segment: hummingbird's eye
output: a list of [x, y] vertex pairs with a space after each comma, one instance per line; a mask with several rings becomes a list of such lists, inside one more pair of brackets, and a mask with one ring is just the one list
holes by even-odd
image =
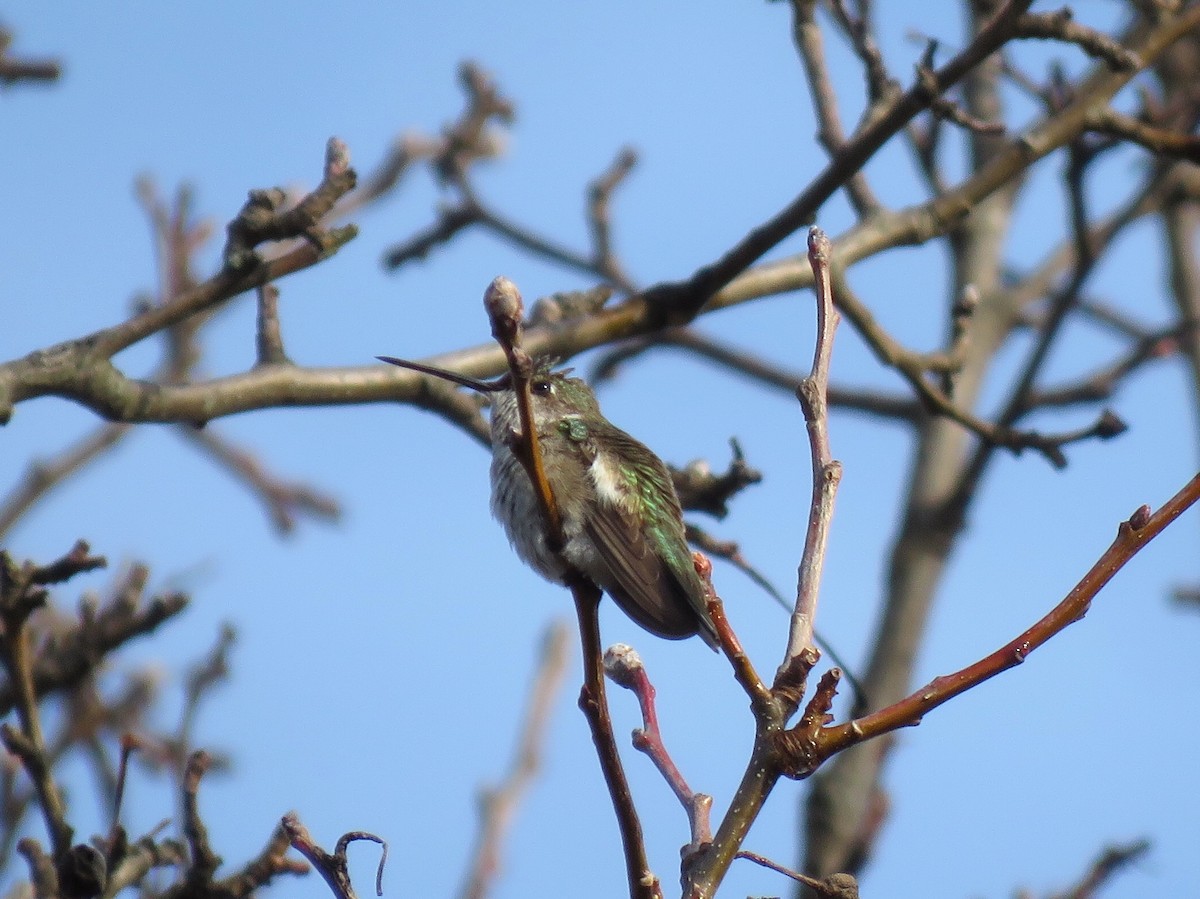
[[553, 384], [548, 380], [537, 380], [532, 383], [531, 388], [534, 394], [546, 396], [552, 394], [553, 390]]

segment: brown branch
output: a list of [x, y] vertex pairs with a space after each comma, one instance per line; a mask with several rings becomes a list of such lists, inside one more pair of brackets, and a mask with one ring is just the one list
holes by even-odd
[[[306, 245], [240, 278], [225, 273], [158, 309], [147, 312], [116, 328], [0, 365], [0, 423], [7, 420], [16, 401], [52, 394], [67, 396], [112, 419], [134, 421], [200, 421], [266, 406], [320, 405], [411, 400], [420, 391], [419, 375], [375, 366], [352, 369], [290, 369], [285, 372], [270, 367], [201, 384], [150, 388], [124, 377], [104, 361], [97, 363], [85, 348], [114, 341], [113, 352], [242, 291], [320, 260], [312, 247]], [[1085, 82], [1072, 104], [1009, 143], [975, 174], [953, 190], [923, 205], [882, 215], [853, 229], [834, 244], [845, 266], [888, 247], [925, 242], [945, 233], [970, 209], [1022, 171], [1081, 132], [1088, 110], [1107, 100], [1129, 80], [1125, 74], [1102, 73]], [[569, 358], [587, 348], [653, 331], [662, 324], [662, 309], [646, 301], [663, 294], [658, 290], [603, 309], [572, 328], [540, 328], [529, 333], [525, 344], [533, 354]], [[706, 304], [706, 311], [725, 308], [757, 297], [811, 285], [811, 272], [790, 261], [767, 264], [731, 282]], [[1169, 44], [1200, 26], [1200, 8], [1190, 7], [1139, 37], [1135, 49], [1141, 59], [1152, 62]], [[503, 354], [493, 344], [465, 349], [429, 361], [478, 377], [498, 374], [505, 369]], [[949, 78], [1000, 36], [990, 29], [983, 44], [975, 43], [941, 71]], [[707, 277], [705, 268], [672, 296], [694, 298]], [[750, 243], [757, 248], [764, 232], [757, 231], [725, 260], [740, 257]], [[803, 207], [823, 192], [828, 171], [803, 197]], [[876, 138], [882, 125], [875, 123], [868, 129]]]
[[[792, 0], [793, 20], [793, 40], [801, 57], [812, 104], [818, 121], [817, 137], [829, 156], [833, 157], [840, 153], [845, 144], [845, 135], [838, 110], [837, 99], [827, 65], [821, 31], [815, 16], [816, 0]], [[871, 190], [864, 174], [860, 170], [847, 180], [845, 186], [847, 196], [860, 218], [866, 218], [882, 206]], [[842, 21], [847, 31], [852, 30], [848, 13]], [[876, 52], [871, 60], [881, 62]]]
[[[19, 728], [6, 723], [0, 727], [0, 738], [10, 753], [19, 758], [33, 784], [51, 841], [52, 853], [56, 863], [64, 863], [71, 858], [73, 829], [66, 819], [66, 808], [61, 792], [53, 779], [51, 759], [43, 729], [35, 680], [35, 656], [28, 625], [30, 615], [45, 604], [47, 596], [45, 585], [62, 582], [78, 574], [103, 566], [106, 560], [91, 555], [86, 542], [78, 541], [70, 552], [54, 562], [41, 566], [28, 562], [19, 566], [7, 552], [0, 551], [0, 659], [7, 674], [19, 721]], [[60, 878], [67, 869], [59, 868]]]
[[1029, 655], [1067, 627], [1083, 618], [1100, 589], [1146, 545], [1200, 498], [1200, 477], [1199, 473], [1161, 508], [1152, 514], [1146, 505], [1138, 509], [1130, 519], [1120, 524], [1115, 541], [1065, 598], [1044, 617], [1016, 638], [983, 659], [953, 674], [939, 677], [902, 700], [882, 710], [841, 725], [823, 728], [815, 736], [817, 763], [851, 746], [904, 727], [918, 724], [925, 713], [993, 677], [1022, 663]]
[[444, 150], [445, 140], [413, 133], [404, 135], [394, 142], [376, 168], [364, 177], [360, 178], [358, 186], [335, 206], [333, 217], [341, 220], [382, 198], [396, 188], [403, 177], [415, 163], [425, 159], [433, 158]]
[[729, 513], [728, 502], [745, 488], [762, 482], [762, 473], [747, 463], [740, 444], [736, 438], [730, 438], [732, 458], [726, 472], [718, 474], [713, 471], [711, 466], [706, 460], [695, 460], [681, 469], [668, 465], [668, 469], [682, 508], [687, 511], [704, 512], [719, 520], [724, 519]]
[[278, 311], [279, 289], [273, 284], [263, 284], [257, 290], [256, 351], [256, 360], [258, 365], [286, 364], [290, 363], [283, 346], [282, 334]]
[[467, 104], [461, 117], [443, 130], [445, 145], [435, 160], [436, 167], [443, 181], [451, 183], [460, 181], [476, 160], [498, 155], [498, 139], [487, 130], [493, 120], [510, 125], [515, 116], [515, 108], [511, 101], [502, 95], [489, 74], [480, 65], [467, 60], [459, 67], [459, 80], [467, 96]]
[[634, 286], [626, 279], [617, 280], [615, 276], [620, 276], [619, 267], [614, 269], [611, 260], [605, 268], [599, 267], [599, 261], [594, 255], [581, 253], [534, 232], [530, 229], [509, 219], [493, 209], [479, 204], [478, 209], [478, 223], [522, 249], [584, 274], [593, 275], [609, 280], [626, 292], [633, 292]]
[[1064, 8], [1054, 12], [1041, 14], [1027, 13], [1018, 18], [1014, 37], [1024, 39], [1051, 39], [1075, 44], [1089, 55], [1103, 61], [1114, 71], [1131, 72], [1141, 68], [1143, 64], [1137, 54], [1101, 32], [1073, 21], [1073, 14], [1070, 8]]
[[[497, 155], [500, 141], [486, 129], [492, 118], [508, 124], [513, 118], [512, 103], [500, 95], [490, 76], [476, 64], [466, 62], [459, 73], [468, 97], [468, 105], [460, 119], [445, 128], [441, 145], [429, 144], [419, 147], [421, 154], [428, 156], [439, 180], [459, 194], [456, 201], [442, 207], [435, 223], [385, 252], [382, 264], [391, 271], [415, 259], [421, 259], [468, 227], [481, 226], [524, 250], [585, 274], [597, 276], [631, 293], [635, 288], [612, 251], [609, 206], [612, 194], [633, 168], [637, 158], [631, 149], [622, 150], [612, 165], [588, 185], [587, 221], [592, 237], [591, 253], [578, 252], [508, 218], [484, 202], [473, 185], [471, 171], [475, 161]], [[406, 165], [410, 157], [398, 151]]]
[[320, 224], [339, 200], [355, 187], [357, 176], [350, 164], [348, 147], [335, 136], [327, 142], [323, 180], [318, 187], [290, 208], [282, 208], [288, 196], [282, 189], [252, 190], [246, 204], [238, 215], [227, 227], [227, 241], [222, 255], [226, 268], [233, 271], [243, 271], [261, 263], [253, 251], [259, 244], [270, 241], [279, 241], [303, 236], [323, 252], [333, 248], [330, 242], [330, 235], [320, 230]]
[[1092, 113], [1088, 120], [1088, 131], [1132, 142], [1159, 156], [1174, 157], [1200, 164], [1200, 136], [1180, 132], [1167, 128], [1159, 127], [1108, 108], [1103, 108]]
[[187, 862], [186, 851], [181, 844], [173, 840], [165, 840], [157, 841], [150, 836], [146, 836], [127, 846], [121, 856], [108, 870], [104, 895], [114, 896], [127, 887], [140, 884], [149, 872], [156, 868], [182, 868]]
[[1193, 322], [1184, 323], [1139, 337], [1121, 357], [1092, 373], [1056, 387], [1032, 388], [1026, 396], [1024, 411], [1047, 408], [1056, 408], [1110, 399], [1120, 384], [1129, 376], [1151, 362], [1172, 357], [1179, 352], [1180, 344], [1196, 331], [1200, 324]]
[[482, 414], [479, 394], [473, 392], [465, 393], [458, 390], [451, 384], [437, 378], [423, 378], [418, 381], [419, 392], [409, 401], [416, 407], [436, 414], [459, 428], [485, 448], [491, 447], [491, 430], [489, 424]]
[[755, 229], [716, 262], [700, 269], [687, 281], [659, 285], [645, 292], [645, 301], [659, 313], [663, 321], [675, 324], [687, 322], [719, 291], [776, 245], [812, 220], [822, 205], [892, 137], [932, 102], [931, 89], [940, 94], [958, 81], [1012, 37], [1016, 21], [1031, 5], [1031, 0], [1007, 0], [967, 47], [936, 72], [931, 80], [917, 85], [887, 104], [877, 117], [864, 124], [805, 190], [775, 216]]
[[0, 28], [0, 85], [7, 87], [22, 82], [49, 82], [58, 80], [62, 72], [61, 62], [54, 59], [19, 59], [12, 56], [9, 51], [13, 38], [12, 32], [4, 28]]
[[1151, 844], [1149, 840], [1141, 839], [1122, 845], [1112, 845], [1104, 849], [1093, 862], [1078, 884], [1063, 892], [1056, 894], [1052, 899], [1094, 899], [1101, 889], [1121, 871], [1144, 858], [1150, 852]]
[[23, 838], [17, 843], [17, 850], [25, 858], [30, 870], [31, 880], [36, 899], [59, 899], [60, 895], [58, 878], [53, 861], [44, 851], [35, 839]]
[[341, 514], [340, 504], [336, 499], [307, 484], [289, 481], [276, 477], [267, 470], [255, 455], [228, 442], [225, 438], [209, 429], [198, 429], [185, 424], [176, 428], [179, 435], [200, 448], [217, 463], [243, 483], [264, 505], [275, 528], [282, 534], [289, 534], [295, 529], [297, 513], [305, 513], [327, 521], [337, 521]]
[[[1095, 437], [1107, 438], [1117, 435], [1099, 421], [1083, 429], [1047, 434], [1012, 427], [1018, 416], [1004, 413], [997, 422], [989, 422], [955, 403], [925, 375], [930, 371], [945, 374], [954, 372], [957, 361], [947, 354], [919, 354], [904, 348], [876, 323], [866, 305], [854, 294], [841, 270], [834, 270], [832, 277], [838, 308], [851, 320], [879, 359], [902, 375], [929, 411], [953, 420], [980, 437], [987, 453], [998, 447], [1019, 453], [1026, 449], [1035, 450], [1057, 468], [1065, 467], [1067, 460], [1062, 447], [1078, 441]], [[1031, 364], [1033, 370], [1040, 366], [1044, 351]]]
[[281, 818], [281, 828], [286, 833], [291, 845], [307, 859], [324, 879], [337, 899], [356, 899], [348, 869], [347, 848], [350, 842], [364, 840], [378, 843], [382, 846], [381, 857], [376, 878], [376, 894], [382, 896], [382, 875], [387, 856], [387, 843], [376, 835], [361, 831], [354, 831], [343, 835], [339, 840], [332, 855], [319, 846], [295, 813], [289, 813]]
[[411, 261], [425, 259], [431, 251], [448, 242], [464, 229], [481, 222], [481, 210], [473, 201], [466, 201], [455, 205], [443, 207], [435, 223], [403, 243], [393, 247], [386, 252], [383, 258], [383, 266], [390, 270], [395, 270]]
[[[90, 335], [95, 344], [93, 352], [106, 358], [161, 330], [167, 328], [241, 293], [318, 263], [357, 235], [353, 226], [323, 231], [318, 226], [320, 219], [328, 213], [333, 203], [353, 186], [354, 174], [345, 156], [345, 145], [331, 137], [326, 149], [325, 176], [317, 188], [288, 210], [277, 209], [285, 197], [284, 191], [252, 191], [250, 201], [227, 227], [229, 239], [222, 255], [225, 262], [223, 270], [207, 281], [181, 293], [115, 327]], [[268, 240], [281, 241], [302, 236], [308, 239], [305, 245], [268, 260], [258, 260], [253, 251], [258, 244]]]
[[[738, 349], [688, 327], [666, 328], [652, 335], [627, 341], [607, 351], [593, 367], [591, 377], [598, 382], [614, 378], [622, 363], [657, 347], [672, 347], [688, 350], [701, 358], [792, 396], [803, 375], [798, 371], [764, 360], [760, 354]], [[862, 412], [884, 418], [912, 422], [920, 415], [920, 405], [911, 399], [871, 390], [860, 390], [830, 385], [827, 398], [830, 407]]]
[[106, 423], [96, 428], [82, 438], [48, 459], [33, 460], [29, 465], [24, 476], [0, 502], [0, 539], [4, 538], [18, 521], [38, 502], [64, 481], [110, 449], [129, 433], [129, 425]]
[[1172, 601], [1182, 608], [1194, 611], [1200, 610], [1200, 586], [1178, 586], [1171, 591], [1171, 597]]
[[620, 758], [609, 712], [602, 659], [598, 614], [601, 590], [579, 576], [570, 585], [578, 619], [584, 670], [584, 683], [580, 691], [579, 706], [587, 719], [602, 771], [618, 821], [624, 851], [628, 886], [631, 899], [663, 899], [661, 884], [650, 868], [640, 821]]
[[199, 750], [189, 755], [184, 774], [182, 793], [183, 801], [183, 832], [189, 846], [190, 856], [186, 877], [188, 885], [193, 889], [200, 890], [212, 883], [213, 877], [222, 860], [213, 850], [209, 841], [207, 830], [201, 817], [197, 800], [200, 781], [209, 768], [211, 759], [207, 752]]
[[635, 290], [632, 283], [625, 274], [612, 248], [610, 204], [615, 191], [627, 178], [637, 164], [638, 156], [634, 148], [624, 147], [618, 154], [609, 168], [595, 179], [588, 187], [588, 225], [592, 237], [593, 265], [596, 272], [628, 292]]
[[568, 630], [562, 622], [555, 622], [545, 633], [541, 652], [516, 750], [507, 775], [500, 784], [484, 791], [480, 798], [480, 824], [467, 873], [466, 882], [459, 895], [466, 899], [483, 899], [489, 892], [499, 870], [502, 844], [519, 805], [541, 767], [541, 755], [550, 715], [564, 676], [568, 659]]
[[[41, 647], [32, 664], [32, 685], [37, 697], [68, 688], [82, 681], [111, 651], [136, 637], [153, 631], [158, 625], [182, 611], [188, 604], [187, 596], [176, 593], [154, 597], [146, 606], [142, 605], [143, 593], [149, 574], [144, 566], [134, 565], [119, 579], [111, 590], [109, 599], [100, 608], [57, 635], [52, 647]], [[7, 714], [18, 700], [13, 682], [0, 685], [0, 714]]]
[[829, 7], [834, 19], [850, 41], [852, 49], [862, 62], [872, 108], [863, 117], [873, 116], [873, 109], [900, 94], [900, 85], [889, 73], [877, 42], [873, 34], [869, 15], [870, 3], [858, 3], [861, 15], [857, 16], [851, 14], [844, 0], [831, 0]]
[[292, 844], [284, 827], [278, 826], [259, 855], [249, 861], [241, 870], [219, 880], [215, 885], [221, 893], [234, 899], [246, 899], [268, 884], [279, 874], [303, 875], [309, 872], [309, 866], [304, 861], [287, 857], [286, 853]]
[[[191, 666], [186, 675], [184, 686], [184, 697], [178, 726], [175, 733], [173, 750], [179, 757], [190, 756], [192, 750], [194, 723], [204, 696], [215, 686], [229, 678], [229, 657], [236, 640], [236, 632], [232, 625], [225, 623], [221, 627], [214, 645], [203, 659]], [[213, 760], [210, 755], [205, 763], [211, 768]]]

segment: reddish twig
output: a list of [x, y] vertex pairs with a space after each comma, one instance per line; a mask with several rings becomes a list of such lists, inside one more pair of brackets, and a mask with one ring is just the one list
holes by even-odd
[[1021, 664], [1029, 655], [1067, 627], [1083, 618], [1100, 589], [1147, 544], [1200, 498], [1200, 477], [1199, 473], [1154, 514], [1145, 505], [1119, 526], [1116, 539], [1070, 593], [1048, 614], [1016, 638], [983, 659], [953, 674], [939, 677], [894, 705], [848, 723], [822, 729], [816, 737], [818, 759], [826, 758], [853, 745], [903, 727], [917, 724], [927, 712], [1004, 671]]
[[711, 580], [712, 564], [702, 553], [697, 552], [692, 554], [695, 569], [705, 586], [707, 598], [707, 610], [713, 622], [721, 647], [733, 670], [735, 679], [744, 689], [758, 718], [769, 718], [780, 714], [771, 691], [757, 672], [726, 617], [723, 604], [715, 590]]
[[615, 644], [604, 653], [604, 669], [608, 676], [617, 684], [633, 692], [637, 698], [643, 719], [643, 727], [633, 731], [632, 738], [633, 746], [647, 755], [663, 777], [688, 815], [691, 840], [682, 853], [685, 861], [712, 841], [710, 821], [712, 797], [706, 794], [693, 792], [671, 757], [662, 738], [655, 702], [656, 691], [636, 650], [624, 644]]

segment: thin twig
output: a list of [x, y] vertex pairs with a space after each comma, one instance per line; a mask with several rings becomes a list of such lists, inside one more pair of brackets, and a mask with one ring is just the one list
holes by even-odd
[[633, 292], [636, 288], [625, 274], [613, 249], [610, 207], [613, 194], [631, 173], [638, 160], [637, 153], [633, 148], [625, 147], [619, 153], [609, 168], [595, 179], [588, 187], [588, 223], [592, 238], [594, 269], [611, 282], [627, 292]]
[[25, 475], [0, 502], [0, 539], [6, 536], [15, 524], [39, 501], [57, 486], [117, 444], [130, 430], [130, 425], [107, 423], [99, 426], [49, 459], [36, 460], [30, 463]]
[[812, 490], [804, 548], [799, 568], [796, 604], [791, 618], [787, 648], [775, 681], [780, 684], [780, 675], [792, 668], [795, 659], [816, 649], [813, 639], [813, 631], [836, 495], [842, 472], [840, 463], [832, 458], [829, 439], [826, 396], [834, 337], [840, 318], [834, 304], [830, 273], [832, 263], [830, 242], [822, 230], [814, 227], [809, 234], [809, 259], [813, 268], [816, 287], [817, 331], [811, 374], [801, 381], [796, 393], [804, 414], [810, 446], [812, 473]]
[[929, 107], [936, 95], [955, 84], [1012, 37], [1017, 18], [1029, 8], [1033, 0], [1007, 0], [980, 30], [968, 47], [935, 72], [932, 78], [911, 88], [893, 101], [875, 118], [863, 126], [800, 195], [772, 218], [755, 229], [714, 263], [699, 269], [688, 281], [659, 285], [645, 292], [645, 300], [658, 310], [665, 321], [676, 324], [688, 321], [719, 291], [780, 242], [811, 221], [821, 206], [891, 138], [918, 114]]
[[668, 751], [662, 736], [656, 709], [656, 691], [636, 650], [626, 644], [614, 644], [604, 654], [604, 671], [614, 682], [635, 694], [643, 717], [643, 727], [634, 730], [632, 737], [634, 747], [648, 756], [673, 792], [688, 816], [691, 840], [682, 853], [686, 864], [689, 857], [703, 850], [712, 840], [710, 820], [712, 797], [692, 790]]
[[198, 888], [211, 883], [213, 876], [221, 863], [221, 858], [213, 850], [209, 841], [207, 829], [200, 814], [198, 802], [198, 792], [201, 779], [208, 769], [211, 759], [207, 752], [200, 750], [190, 754], [184, 774], [182, 791], [183, 807], [183, 832], [190, 849], [190, 860], [187, 873], [188, 882]]
[[544, 634], [540, 659], [534, 677], [525, 716], [509, 771], [501, 783], [486, 790], [480, 798], [480, 823], [464, 886], [459, 895], [465, 899], [483, 899], [489, 892], [499, 871], [502, 845], [520, 803], [541, 767], [541, 757], [550, 715], [564, 676], [568, 659], [568, 628], [561, 622], [555, 622]]
[[332, 855], [318, 845], [295, 813], [289, 813], [281, 818], [281, 826], [291, 845], [309, 861], [326, 882], [337, 899], [357, 899], [349, 874], [346, 850], [350, 842], [364, 840], [381, 844], [381, 857], [376, 876], [376, 894], [382, 896], [382, 876], [387, 857], [387, 843], [376, 835], [361, 831], [354, 831], [343, 835], [339, 840]]
[[1079, 582], [1053, 610], [1016, 638], [983, 659], [953, 674], [939, 677], [894, 705], [848, 723], [822, 729], [816, 741], [819, 757], [826, 758], [853, 745], [903, 727], [917, 724], [927, 712], [1004, 671], [1022, 663], [1029, 655], [1067, 627], [1083, 618], [1102, 587], [1151, 540], [1200, 499], [1200, 477], [1199, 473], [1155, 513], [1143, 506], [1127, 521], [1120, 523], [1116, 539]]
[[737, 858], [747, 860], [788, 877], [798, 883], [803, 885], [823, 899], [858, 899], [859, 895], [857, 883], [854, 877], [848, 874], [835, 874], [823, 879], [813, 878], [793, 870], [757, 853], [743, 850], [736, 854]]
[[[826, 61], [822, 33], [815, 16], [816, 0], [792, 0], [793, 18], [793, 38], [805, 69], [805, 78], [819, 125], [816, 136], [830, 157], [836, 156], [845, 145], [845, 135], [841, 122], [837, 101]], [[847, 179], [845, 186], [846, 194], [860, 218], [866, 218], [882, 206], [871, 190], [863, 172], [859, 171]], [[850, 21], [848, 17], [843, 22], [849, 31]]]
[[175, 432], [189, 442], [201, 448], [215, 461], [241, 481], [261, 501], [277, 531], [282, 534], [289, 534], [296, 528], [296, 513], [304, 513], [326, 521], [337, 521], [341, 514], [341, 507], [336, 499], [303, 482], [288, 481], [273, 475], [253, 453], [236, 446], [218, 433], [208, 428], [198, 429], [183, 423]]
[[1150, 852], [1151, 844], [1149, 840], [1141, 839], [1122, 845], [1112, 845], [1105, 848], [1090, 865], [1088, 870], [1077, 884], [1063, 892], [1057, 894], [1051, 899], [1093, 899], [1099, 892], [1114, 876], [1146, 856]]

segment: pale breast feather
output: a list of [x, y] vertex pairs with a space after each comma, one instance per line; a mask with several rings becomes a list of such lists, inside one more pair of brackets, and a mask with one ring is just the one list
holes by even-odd
[[589, 465], [589, 472], [600, 500], [614, 506], [630, 511], [631, 492], [616, 456], [606, 453], [598, 453]]

